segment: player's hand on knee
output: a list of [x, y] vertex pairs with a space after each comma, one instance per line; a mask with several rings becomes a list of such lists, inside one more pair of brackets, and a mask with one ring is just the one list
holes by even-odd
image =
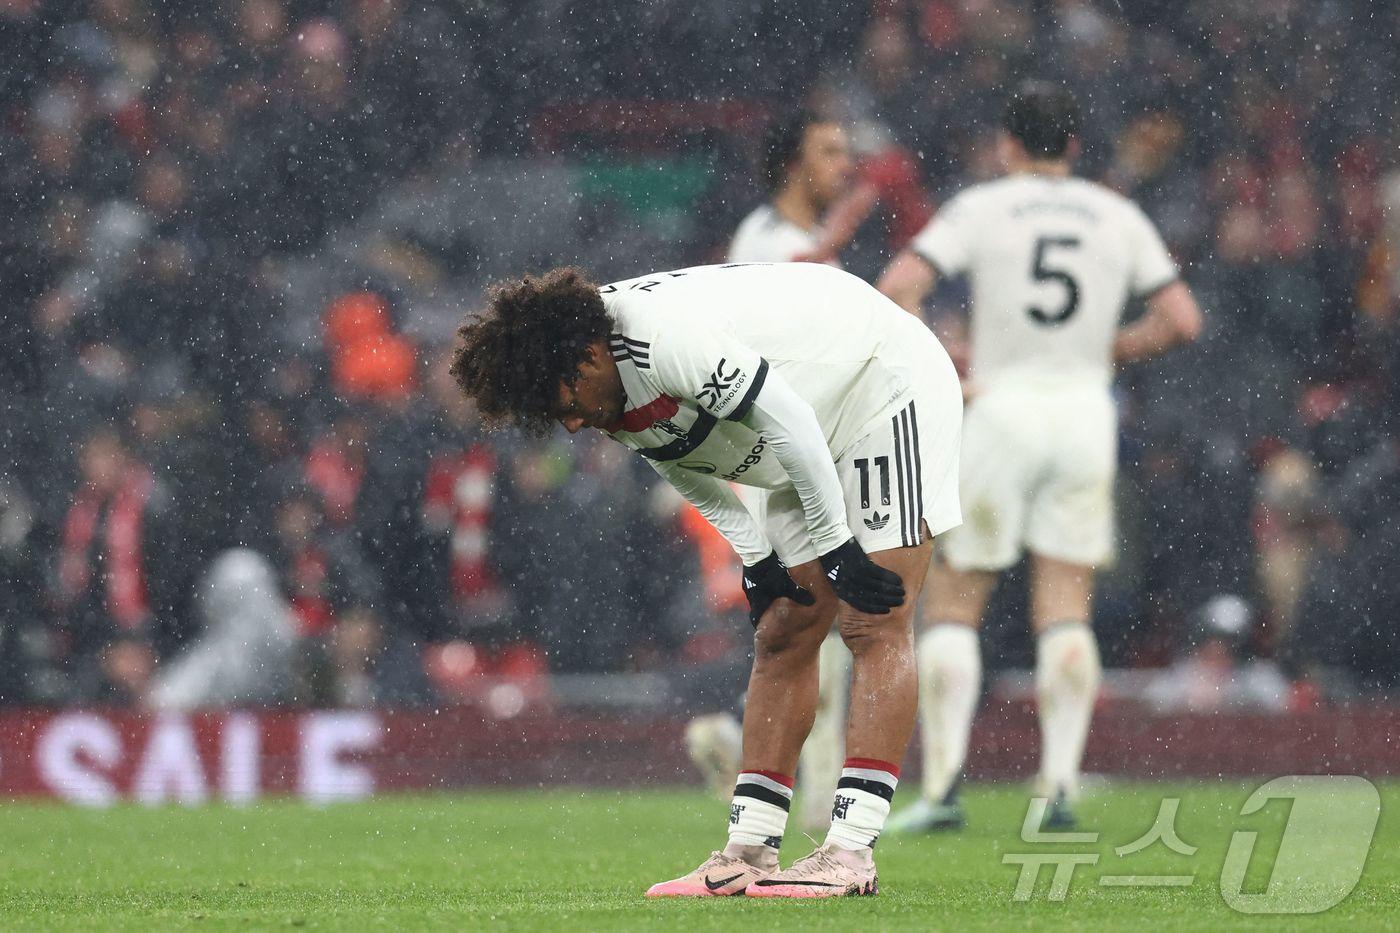
[[820, 561], [833, 590], [840, 599], [859, 611], [868, 614], [888, 614], [890, 610], [903, 604], [906, 595], [899, 575], [871, 561], [854, 537], [836, 549], [820, 557]]
[[794, 582], [780, 559], [775, 552], [751, 566], [745, 565], [743, 572], [743, 590], [749, 602], [751, 623], [756, 629], [765, 611], [778, 599], [787, 597], [802, 606], [812, 606], [815, 602], [814, 595]]

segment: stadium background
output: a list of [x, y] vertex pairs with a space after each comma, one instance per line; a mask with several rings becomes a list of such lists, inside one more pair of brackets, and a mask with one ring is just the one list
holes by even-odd
[[[606, 279], [719, 259], [736, 222], [761, 199], [757, 144], [768, 121], [803, 101], [849, 127], [877, 207], [842, 260], [869, 279], [942, 201], [996, 171], [991, 145], [1003, 89], [1022, 75], [1052, 76], [1076, 90], [1088, 114], [1081, 171], [1137, 199], [1160, 226], [1209, 316], [1201, 343], [1122, 375], [1121, 559], [1102, 580], [1095, 617], [1110, 673], [1087, 767], [1117, 773], [1280, 773], [1292, 766], [1393, 771], [1400, 559], [1400, 76], [1394, 51], [1400, 7], [1368, 2], [999, 2], [992, 0], [709, 2], [518, 3], [244, 0], [180, 7], [137, 0], [6, 1], [0, 17], [0, 688], [7, 793], [140, 794], [142, 761], [160, 759], [153, 799], [197, 799], [180, 759], [224, 761], [221, 788], [306, 789], [309, 734], [325, 735], [331, 795], [364, 792], [363, 773], [335, 771], [340, 751], [363, 752], [379, 787], [510, 780], [689, 779], [677, 735], [686, 714], [731, 704], [745, 675], [747, 634], [733, 562], [646, 468], [596, 436], [540, 441], [481, 432], [442, 376], [453, 326], [493, 279], [569, 261]], [[975, 775], [1024, 775], [1034, 743], [1022, 594], [1015, 574], [999, 593], [983, 641], [992, 676], [971, 758]], [[145, 709], [210, 705], [167, 684], [178, 660], [200, 646], [259, 682], [261, 718], [153, 719]], [[244, 630], [211, 573], [231, 547], [277, 576], [277, 598]], [[76, 790], [40, 765], [87, 755], [116, 776]], [[956, 346], [964, 293], [941, 285], [930, 314]], [[279, 617], [291, 635], [252, 649], [245, 634]]]

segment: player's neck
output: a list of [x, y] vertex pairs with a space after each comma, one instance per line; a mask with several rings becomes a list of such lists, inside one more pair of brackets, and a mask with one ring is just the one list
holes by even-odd
[[1035, 160], [1027, 159], [1018, 161], [1008, 166], [1008, 174], [1015, 175], [1033, 175], [1064, 178], [1071, 176], [1071, 166], [1069, 162], [1064, 160]]
[[820, 211], [807, 195], [800, 185], [790, 185], [785, 187], [774, 196], [771, 203], [776, 212], [787, 221], [804, 230], [812, 230], [819, 225]]

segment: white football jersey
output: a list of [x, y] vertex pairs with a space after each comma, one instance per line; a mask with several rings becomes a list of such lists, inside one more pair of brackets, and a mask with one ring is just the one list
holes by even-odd
[[739, 225], [731, 242], [727, 257], [729, 262], [789, 262], [815, 249], [818, 243], [817, 231], [803, 229], [785, 218], [770, 204], [765, 203], [749, 213]]
[[980, 390], [1008, 381], [1092, 381], [1106, 386], [1112, 379], [1112, 346], [1127, 299], [1150, 294], [1177, 279], [1177, 269], [1154, 226], [1134, 203], [1102, 186], [1080, 178], [1017, 174], [967, 189], [951, 200], [911, 242], [911, 249], [931, 263], [940, 276], [968, 275], [971, 288], [971, 381]]
[[834, 458], [904, 406], [916, 376], [935, 366], [952, 366], [935, 338], [922, 323], [855, 276], [829, 266], [810, 263], [753, 263], [704, 266], [657, 273], [603, 286], [600, 293], [616, 328], [609, 341], [627, 396], [622, 422], [607, 429], [610, 436], [647, 457], [747, 485], [776, 489], [788, 485], [789, 478], [762, 436], [741, 422], [772, 368], [812, 407]]

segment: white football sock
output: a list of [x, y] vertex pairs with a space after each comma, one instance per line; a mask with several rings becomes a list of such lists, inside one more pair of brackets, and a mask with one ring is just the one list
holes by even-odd
[[780, 848], [792, 797], [791, 777], [768, 771], [742, 771], [737, 777], [729, 821], [729, 843], [731, 847], [763, 846], [775, 852]]
[[924, 797], [936, 802], [944, 799], [961, 773], [966, 759], [970, 732], [981, 690], [981, 663], [978, 631], [970, 626], [943, 623], [930, 627], [918, 640], [919, 696], [923, 759], [922, 789]]
[[890, 811], [892, 798], [898, 783], [899, 768], [894, 764], [875, 759], [847, 758], [835, 792], [831, 825], [824, 843], [848, 850], [872, 849], [879, 836]]
[[1095, 637], [1089, 624], [1075, 621], [1054, 624], [1043, 631], [1037, 639], [1036, 660], [1036, 684], [1042, 740], [1041, 763], [1038, 792], [1051, 797], [1062, 791], [1072, 799], [1078, 794], [1079, 767], [1101, 675], [1100, 661]]
[[797, 776], [798, 780], [799, 821], [803, 828], [812, 829], [824, 828], [830, 820], [830, 804], [843, 764], [847, 703], [850, 685], [851, 655], [840, 636], [834, 632], [821, 644], [819, 665], [819, 697], [813, 725], [801, 751]]

